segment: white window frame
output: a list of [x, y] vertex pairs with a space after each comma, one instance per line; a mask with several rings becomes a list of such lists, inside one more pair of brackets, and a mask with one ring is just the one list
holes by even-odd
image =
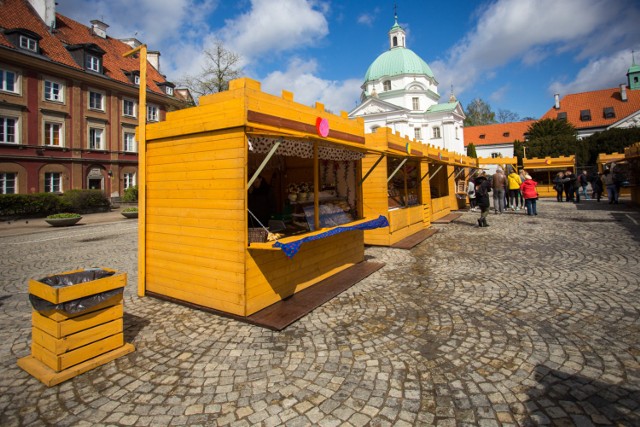
[[159, 120], [160, 114], [160, 110], [159, 106], [152, 104], [147, 104], [147, 121], [150, 122], [158, 122]]
[[19, 44], [20, 48], [34, 52], [37, 52], [38, 48], [38, 41], [30, 37], [24, 35], [20, 35], [19, 38]]
[[95, 55], [90, 54], [86, 54], [86, 69], [91, 71], [100, 72], [101, 62], [102, 62], [101, 58]]
[[[64, 103], [65, 97], [65, 85], [61, 81], [53, 79], [45, 78], [43, 81], [43, 95], [45, 100], [52, 102]], [[50, 90], [47, 89], [47, 84], [51, 85], [50, 86]], [[57, 89], [57, 93], [56, 95], [54, 89]]]
[[[21, 77], [19, 73], [13, 70], [5, 68], [4, 66], [0, 66], [0, 92], [6, 92], [16, 94], [20, 94], [21, 81]], [[13, 76], [13, 87], [9, 88], [8, 84], [8, 80], [7, 76], [10, 74], [14, 75]]]
[[[105, 112], [105, 100], [106, 96], [105, 92], [93, 89], [89, 89], [87, 97], [88, 97], [88, 107], [90, 110], [101, 111]], [[99, 95], [99, 106], [95, 102], [95, 98]]]
[[135, 132], [133, 129], [123, 128], [123, 152], [137, 153], [137, 142], [135, 138]]
[[104, 151], [106, 146], [105, 136], [106, 132], [105, 127], [98, 125], [93, 124], [89, 124], [87, 131], [87, 145], [89, 150]]
[[415, 140], [421, 140], [422, 138], [422, 134], [421, 129], [420, 127], [416, 127], [415, 129], [414, 127], [414, 132]]
[[134, 75], [134, 84], [139, 86], [140, 84], [140, 76], [138, 75]]
[[440, 127], [438, 126], [434, 126], [433, 129], [433, 139], [439, 139], [441, 138], [441, 134]]
[[420, 105], [419, 101], [419, 97], [413, 97], [412, 100], [412, 108], [414, 111], [418, 111], [420, 109], [419, 106]]
[[170, 96], [173, 96], [174, 92], [174, 89], [172, 87], [168, 86], [166, 86], [165, 91], [166, 94]]
[[123, 186], [124, 190], [128, 189], [130, 187], [137, 185], [136, 182], [136, 174], [137, 173], [134, 172], [130, 173], [124, 173], [123, 176]]
[[58, 172], [45, 172], [44, 177], [44, 192], [53, 193], [59, 193], [63, 192], [62, 179], [62, 173]]
[[[43, 121], [43, 145], [53, 147], [65, 147], [64, 128], [64, 121], [47, 118], [45, 117]], [[47, 125], [54, 126], [58, 126], [57, 132], [58, 134], [58, 140], [59, 144], [57, 145], [51, 143], [47, 143], [47, 138], [53, 136], [53, 129], [47, 129]], [[53, 138], [50, 139], [53, 140]]]
[[[0, 194], [18, 194], [18, 173], [12, 172], [0, 172]], [[7, 192], [7, 183], [9, 180], [7, 179], [9, 175], [12, 175], [13, 187], [13, 192]]]
[[[122, 112], [123, 116], [128, 117], [136, 118], [137, 116], [137, 112], [138, 106], [136, 101], [132, 99], [124, 98], [122, 102]], [[131, 103], [131, 114], [127, 114], [127, 109], [126, 107], [127, 103]]]
[[[9, 114], [5, 114], [1, 109], [0, 111], [0, 119], [2, 119], [0, 122], [0, 134], [1, 136], [0, 143], [5, 144], [20, 144], [20, 117]], [[9, 135], [9, 120], [13, 121], [12, 128], [13, 126], [13, 141], [10, 141], [8, 137]]]

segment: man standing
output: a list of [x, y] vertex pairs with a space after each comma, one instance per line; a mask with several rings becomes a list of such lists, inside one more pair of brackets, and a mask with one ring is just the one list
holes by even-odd
[[496, 214], [502, 214], [505, 208], [505, 190], [507, 182], [506, 177], [502, 168], [498, 167], [495, 174], [493, 176], [492, 181], [494, 208]]
[[588, 180], [588, 172], [584, 169], [583, 172], [579, 177], [578, 181], [581, 189], [582, 196], [583, 196], [585, 200], [590, 200], [590, 198], [587, 192]]

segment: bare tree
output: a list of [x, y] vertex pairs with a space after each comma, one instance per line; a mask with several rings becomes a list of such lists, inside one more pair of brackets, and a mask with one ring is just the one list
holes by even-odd
[[520, 121], [520, 117], [518, 113], [513, 112], [509, 110], [503, 109], [499, 109], [498, 112], [497, 117], [497, 121], [500, 123], [510, 123]]
[[240, 67], [241, 56], [225, 48], [224, 43], [220, 40], [216, 40], [212, 47], [204, 50], [206, 61], [200, 73], [193, 75], [186, 75], [178, 81], [180, 85], [187, 87], [193, 95], [197, 98], [204, 95], [215, 93], [227, 90], [230, 81], [241, 76], [242, 70]]

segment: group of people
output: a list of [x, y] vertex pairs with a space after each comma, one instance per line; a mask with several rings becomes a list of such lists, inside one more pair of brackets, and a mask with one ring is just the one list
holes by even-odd
[[600, 202], [605, 188], [606, 188], [609, 204], [617, 204], [619, 199], [620, 190], [623, 180], [622, 176], [614, 171], [607, 169], [602, 172], [599, 172], [590, 177], [585, 169], [581, 174], [577, 175], [570, 170], [563, 172], [558, 172], [553, 181], [557, 196], [557, 201], [562, 203], [564, 195], [564, 201], [569, 202], [579, 203], [581, 195], [586, 200], [590, 200], [587, 190], [589, 183], [591, 184], [591, 198]]
[[494, 208], [496, 214], [501, 214], [508, 209], [518, 211], [522, 208], [526, 209], [527, 216], [537, 215], [537, 209], [536, 202], [538, 198], [537, 183], [524, 169], [518, 175], [513, 168], [507, 176], [502, 168], [498, 167], [495, 174], [489, 179], [483, 170], [476, 178], [469, 181], [468, 192], [472, 212], [480, 209], [481, 215], [478, 224], [481, 228], [489, 226], [487, 219], [491, 206], [489, 193], [493, 192]]

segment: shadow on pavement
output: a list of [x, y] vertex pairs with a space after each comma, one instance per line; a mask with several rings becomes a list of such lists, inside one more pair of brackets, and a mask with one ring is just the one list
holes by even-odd
[[150, 321], [142, 317], [134, 315], [125, 311], [123, 320], [124, 322], [124, 336], [125, 342], [133, 342], [141, 330], [150, 324]]
[[[544, 365], [536, 365], [535, 370], [535, 379], [542, 387], [533, 388], [528, 391], [529, 400], [526, 404], [536, 422], [544, 424], [551, 423], [555, 425], [599, 425], [636, 426], [640, 425], [640, 389], [632, 389], [594, 380], [580, 375], [570, 374], [550, 368]], [[590, 414], [588, 415], [573, 415], [571, 414]]]

